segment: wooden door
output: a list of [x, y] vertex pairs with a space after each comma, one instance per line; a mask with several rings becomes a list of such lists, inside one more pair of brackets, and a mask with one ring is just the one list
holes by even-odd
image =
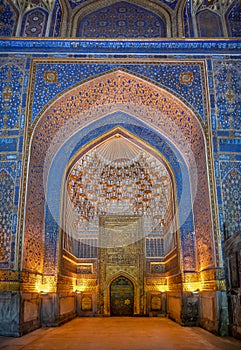
[[113, 281], [110, 287], [111, 309], [111, 315], [114, 316], [133, 316], [134, 308], [134, 288], [132, 282], [128, 279], [123, 276], [119, 277]]

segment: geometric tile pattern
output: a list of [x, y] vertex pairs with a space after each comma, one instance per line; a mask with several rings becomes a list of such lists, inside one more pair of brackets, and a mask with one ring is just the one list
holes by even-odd
[[223, 130], [227, 130], [231, 129], [240, 130], [241, 128], [241, 103], [240, 99], [241, 91], [241, 87], [240, 83], [241, 79], [241, 60], [237, 59], [233, 60], [213, 60], [214, 80], [215, 84], [216, 104], [217, 128]]
[[50, 31], [50, 37], [59, 37], [60, 35], [60, 31], [61, 19], [63, 14], [62, 12], [62, 8], [60, 4], [59, 0], [56, 0], [55, 3], [53, 11], [51, 24]]
[[[45, 63], [41, 60], [40, 62], [36, 61], [34, 68], [34, 94], [32, 104], [32, 118], [35, 119], [45, 105], [59, 94], [67, 89], [71, 88], [89, 79], [111, 71], [120, 69], [150, 80], [165, 87], [180, 99], [191, 106], [201, 117], [204, 121], [207, 113], [205, 109], [206, 102], [205, 97], [204, 65], [202, 61], [198, 62], [175, 62], [163, 60], [153, 60], [142, 63], [136, 62], [132, 59], [129, 63], [125, 63], [120, 60], [116, 60], [111, 62], [104, 62], [96, 61], [86, 63], [80, 60], [78, 62], [72, 60], [57, 63], [51, 62]], [[46, 72], [51, 72], [55, 75], [55, 79], [51, 80], [46, 80]], [[192, 74], [192, 79], [188, 79], [188, 74]]]
[[[230, 234], [240, 228], [240, 193], [241, 183], [240, 124], [241, 107], [240, 100], [241, 60], [232, 55], [232, 47], [237, 54], [241, 42], [224, 40], [210, 43], [210, 40], [193, 42], [152, 42], [146, 46], [146, 42], [128, 43], [119, 42], [110, 44], [101, 42], [97, 44], [90, 41], [81, 44], [77, 41], [68, 42], [68, 40], [46, 41], [46, 48], [51, 54], [48, 62], [44, 62], [43, 53], [44, 43], [39, 41], [37, 46], [31, 45], [30, 40], [25, 42], [16, 41], [17, 50], [22, 50], [18, 56], [13, 54], [7, 55], [2, 51], [4, 57], [1, 62], [0, 81], [1, 86], [0, 101], [1, 105], [0, 118], [0, 225], [2, 230], [0, 236], [0, 268], [14, 268], [14, 253], [18, 220], [17, 211], [21, 170], [21, 155], [23, 147], [23, 133], [28, 85], [28, 76], [33, 52], [40, 55], [31, 87], [34, 91], [29, 117], [36, 121], [41, 113], [46, 115], [46, 129], [43, 124], [39, 129], [39, 134], [55, 128], [55, 123], [66, 124], [62, 137], [68, 136], [86, 123], [96, 121], [94, 115], [104, 116], [107, 112], [106, 103], [101, 96], [99, 87], [96, 101], [104, 104], [99, 106], [93, 104], [93, 97], [81, 95], [77, 97], [83, 100], [82, 109], [77, 116], [63, 108], [69, 103], [71, 109], [76, 101], [71, 101], [71, 96], [59, 97], [83, 82], [83, 89], [87, 94], [92, 85], [88, 80], [119, 69], [130, 73], [166, 89], [193, 109], [207, 129], [207, 116], [205, 91], [208, 90], [204, 79], [206, 72], [203, 66], [207, 63], [210, 103], [213, 132], [214, 162], [216, 179], [217, 201], [220, 217], [220, 225], [224, 221]], [[192, 123], [193, 119], [186, 118], [190, 110], [184, 109], [184, 114], [170, 112], [165, 100], [165, 116], [169, 129], [182, 131], [187, 143], [192, 145], [192, 151], [198, 164], [198, 181], [199, 191], [194, 204], [196, 233], [196, 240], [192, 243], [197, 245], [198, 258], [201, 268], [214, 265], [211, 226], [211, 221], [207, 207], [209, 202], [205, 153], [205, 146], [202, 136]], [[150, 111], [153, 106], [144, 105], [144, 96], [139, 96], [141, 100], [134, 105], [122, 106], [127, 100], [119, 101], [115, 105], [107, 104], [113, 113], [115, 108], [123, 110], [128, 114], [139, 118], [165, 133], [167, 125], [161, 123], [157, 114], [151, 115]], [[42, 251], [43, 247], [42, 226], [32, 220], [32, 226], [29, 226], [25, 241], [32, 252], [24, 263], [28, 267], [41, 271]], [[47, 20], [47, 13], [39, 9], [25, 15], [22, 36], [45, 36]], [[0, 35], [5, 37], [13, 35], [16, 29], [17, 16], [11, 4], [3, 3], [4, 15], [0, 19]], [[240, 2], [236, 1], [226, 15], [228, 31], [232, 37], [240, 37]], [[50, 32], [55, 38], [60, 35], [62, 18], [64, 10], [57, 1], [55, 7]], [[185, 37], [193, 37], [193, 25], [191, 17], [191, 1], [187, 1], [184, 14]], [[36, 158], [30, 173], [31, 181], [38, 183], [40, 174], [41, 160]], [[209, 35], [213, 27], [206, 26], [206, 11], [201, 12], [198, 29], [204, 35]], [[44, 112], [44, 107], [56, 98], [62, 100], [55, 104], [57, 119], [52, 118]], [[99, 54], [94, 55], [97, 61], [79, 63], [95, 50], [102, 55], [103, 61], [99, 64]], [[44, 189], [40, 186], [36, 191], [42, 195], [35, 199], [33, 210], [39, 210], [38, 201], [44, 201]], [[46, 235], [45, 242], [50, 242], [53, 248], [56, 243], [55, 226], [52, 231]], [[212, 35], [219, 36], [222, 30], [219, 25], [219, 21], [214, 14], [212, 22], [216, 23], [215, 30]], [[115, 47], [119, 55], [125, 45], [125, 60], [114, 60]], [[87, 0], [69, 0], [71, 8], [83, 5]], [[132, 55], [134, 50], [145, 59], [141, 63], [126, 55]], [[159, 3], [174, 8], [178, 1], [164, 0]], [[68, 61], [58, 63], [52, 54], [56, 48], [55, 54], [60, 57], [64, 56]], [[186, 254], [192, 257], [191, 244], [182, 247]], [[183, 231], [188, 233], [189, 243], [195, 238], [184, 226]], [[182, 136], [179, 149], [186, 153]], [[224, 49], [222, 56], [215, 57], [221, 47]], [[192, 218], [188, 218], [184, 225], [189, 226]], [[112, 55], [112, 64], [108, 59], [107, 54]], [[184, 118], [182, 122], [176, 123], [179, 117]], [[192, 126], [185, 130], [184, 123]], [[73, 122], [72, 130], [69, 121], [72, 117]], [[179, 143], [179, 135], [173, 142]], [[38, 154], [42, 153], [42, 148], [38, 147]], [[44, 208], [38, 214], [44, 216]], [[29, 50], [25, 57], [24, 49]], [[35, 147], [41, 145], [36, 142]], [[149, 85], [146, 81], [145, 88]], [[50, 139], [54, 134], [49, 134]]]
[[21, 34], [19, 34], [23, 37], [44, 37], [45, 35], [46, 28], [48, 16], [47, 12], [43, 10], [38, 8], [39, 9], [34, 9], [24, 14], [23, 21], [21, 29]]
[[18, 67], [11, 64], [5, 64], [0, 69], [1, 79], [0, 86], [2, 92], [0, 96], [0, 103], [2, 107], [2, 112], [0, 115], [0, 128], [10, 128], [8, 129], [18, 128], [21, 114], [20, 113], [20, 106], [22, 94], [23, 84], [23, 73]]
[[[222, 180], [222, 194], [224, 213], [224, 220], [226, 229], [229, 235], [236, 233], [239, 229], [240, 232], [241, 226], [241, 165], [240, 163], [235, 166], [237, 167], [232, 167]], [[223, 169], [226, 166], [223, 164]], [[237, 166], [238, 166], [239, 164], [239, 170]]]
[[[218, 14], [218, 9], [215, 14], [213, 1], [206, 1], [200, 6], [200, 2], [196, 2], [195, 7], [192, 1], [178, 0], [156, 0], [153, 4], [144, 0], [138, 1], [138, 6], [125, 1], [117, 2], [112, 8], [134, 9], [136, 12], [133, 21], [130, 15], [129, 20], [123, 19], [123, 13], [119, 12], [117, 20], [111, 21], [114, 19], [113, 14], [107, 18], [108, 26], [105, 19], [97, 21], [93, 21], [94, 15], [104, 16], [105, 12], [110, 8], [109, 1], [104, 1], [102, 9], [99, 4], [93, 4], [88, 0], [69, 0], [68, 6], [76, 12], [78, 16], [83, 16], [83, 12], [87, 14], [88, 21], [87, 25], [92, 33], [92, 37], [103, 36], [108, 38], [121, 37], [125, 37], [127, 32], [133, 37], [155, 37], [155, 31], [159, 28], [164, 27], [160, 17], [157, 22], [149, 23], [150, 17], [158, 18], [154, 12], [165, 14], [166, 19], [170, 19], [176, 27], [177, 21], [180, 28], [184, 27], [184, 34], [186, 38], [194, 37], [193, 26], [193, 20], [195, 23], [195, 15], [198, 10], [196, 17], [198, 32], [201, 37], [219, 37], [224, 35]], [[46, 29], [48, 13], [44, 9], [51, 5], [54, 8], [51, 14], [50, 29], [48, 36], [53, 37], [61, 37], [61, 29], [64, 19], [71, 17], [67, 8], [61, 5], [59, 0], [48, 2], [36, 0], [29, 1], [34, 9], [26, 12], [23, 17], [20, 35], [24, 37], [44, 37], [46, 34]], [[1, 8], [3, 15], [0, 19], [0, 36], [15, 36], [17, 23], [19, 16], [11, 5], [4, 1]], [[240, 1], [233, 1], [229, 9], [224, 2], [222, 10], [225, 16], [226, 23], [230, 37], [240, 37]], [[24, 12], [24, 2], [20, 2], [18, 10], [22, 13]], [[185, 6], [182, 19], [180, 15], [182, 6]], [[162, 28], [162, 36], [165, 36], [165, 30]], [[152, 35], [149, 35], [150, 28], [152, 28]], [[164, 25], [171, 27], [169, 23]], [[104, 29], [105, 33], [99, 33]], [[145, 17], [140, 14], [145, 13]], [[89, 15], [92, 10], [92, 16]]]
[[120, 37], [125, 38], [143, 38], [166, 37], [164, 24], [160, 17], [146, 10], [141, 7], [123, 2], [119, 2], [115, 4], [101, 9], [86, 16], [80, 23], [78, 30], [77, 36], [83, 38], [93, 38], [97, 37], [108, 38], [116, 38]]
[[11, 231], [12, 222], [14, 199], [14, 183], [12, 178], [6, 170], [0, 170], [0, 225], [1, 229], [0, 234], [0, 268], [8, 268], [10, 263], [11, 249], [11, 237], [12, 229]]
[[[1, 267], [15, 269], [16, 265], [15, 245], [17, 241], [18, 209], [22, 160], [24, 124], [26, 102], [27, 76], [24, 72], [26, 65], [25, 58], [19, 57], [17, 58], [3, 57], [0, 63], [0, 118], [0, 186], [1, 198], [0, 202], [1, 222], [0, 226], [2, 229], [1, 243], [8, 255], [5, 261], [1, 260]], [[7, 241], [10, 245], [7, 249], [5, 245]], [[7, 231], [8, 238], [4, 237]]]
[[9, 269], [9, 268], [14, 270], [16, 268], [15, 264], [16, 258], [15, 251], [17, 239], [18, 210], [19, 196], [19, 185], [21, 173], [21, 161], [4, 161], [0, 163], [0, 232], [0, 242], [1, 240], [0, 249], [1, 250], [0, 257], [0, 268]]
[[229, 29], [229, 36], [232, 37], [241, 37], [241, 24], [240, 26], [241, 20], [241, 5], [240, 1], [234, 1], [234, 3], [231, 7], [230, 11], [228, 13], [227, 18], [228, 18], [227, 22]]
[[212, 72], [213, 76], [210, 80], [210, 90], [213, 91], [214, 99], [211, 98], [211, 109], [213, 133], [214, 163], [216, 181], [217, 201], [219, 216], [219, 223], [221, 232], [224, 232], [224, 225], [230, 235], [240, 230], [240, 202], [237, 198], [237, 193], [239, 193], [241, 185], [240, 179], [241, 153], [241, 135], [240, 131], [241, 125], [241, 106], [240, 99], [241, 87], [240, 83], [241, 75], [240, 71], [241, 67], [241, 61], [239, 58], [226, 60], [216, 59], [212, 59]]
[[[121, 69], [140, 77], [150, 79], [151, 82], [156, 82], [178, 97], [182, 95], [184, 101], [188, 101], [204, 120], [205, 101], [204, 94], [205, 87], [203, 78], [203, 68], [199, 62], [167, 61], [157, 59], [154, 63], [152, 59], [141, 64], [137, 62], [131, 63], [132, 58], [127, 62], [107, 61], [103, 64], [97, 60], [91, 63], [81, 60], [77, 63], [69, 58], [67, 63], [62, 60], [55, 64], [52, 58], [47, 63], [41, 59], [35, 61], [37, 69], [33, 83], [36, 87], [35, 98], [37, 103], [32, 103], [35, 119], [47, 102], [83, 81], [83, 86], [90, 83], [90, 78], [109, 72], [113, 69]], [[214, 89], [210, 101], [213, 119], [218, 122], [213, 124], [213, 134], [217, 141], [214, 148], [215, 170], [221, 174], [217, 180], [218, 204], [223, 213], [226, 224], [227, 217], [231, 225], [231, 230], [238, 229], [235, 225], [239, 222], [237, 216], [240, 209], [240, 203], [237, 198], [238, 185], [240, 188], [240, 172], [239, 168], [241, 156], [239, 151], [240, 147], [240, 104], [239, 98], [240, 92], [240, 59], [232, 57], [231, 59], [209, 58], [207, 61], [209, 73], [208, 77], [212, 83], [210, 90]], [[23, 127], [23, 121], [24, 110], [19, 114], [20, 107], [26, 107], [26, 96], [24, 97], [28, 83], [27, 76], [31, 58], [26, 59], [14, 57], [7, 59], [9, 65], [1, 65], [2, 88], [1, 97], [5, 116], [1, 115], [1, 125], [3, 132], [1, 140], [1, 146], [5, 151], [0, 154], [6, 164], [5, 156], [16, 156], [9, 153], [11, 146], [18, 153], [20, 141], [18, 137], [9, 137], [14, 133], [18, 134], [19, 127]], [[8, 216], [9, 224], [13, 233], [16, 228], [17, 215], [14, 208], [14, 215]], [[202, 242], [197, 241], [200, 248], [203, 243], [209, 248], [209, 239], [204, 239], [206, 231], [203, 227], [203, 233], [199, 230]], [[199, 181], [201, 189], [205, 195], [207, 189], [205, 182]], [[205, 217], [205, 206], [200, 205], [200, 216]], [[87, 108], [88, 120], [94, 115], [95, 111], [90, 112]], [[41, 255], [33, 255], [33, 261], [40, 260]], [[206, 167], [205, 160], [201, 159], [200, 172], [202, 167]], [[227, 184], [232, 184], [237, 190], [233, 192]], [[17, 66], [12, 63], [22, 60], [22, 64]], [[149, 123], [157, 120], [155, 115], [152, 121], [149, 113]], [[142, 114], [139, 108], [135, 106], [136, 112]], [[37, 246], [30, 238], [30, 245]], [[233, 169], [237, 170], [235, 175], [231, 175]], [[8, 241], [13, 243], [14, 235]], [[11, 203], [4, 200], [10, 207], [11, 213]], [[182, 73], [187, 71], [187, 75], [183, 77]], [[2, 192], [7, 198], [8, 192]], [[186, 79], [193, 84], [186, 84]], [[36, 227], [33, 227], [33, 238]], [[61, 115], [59, 107], [56, 111]], [[70, 106], [74, 103], [69, 99]], [[200, 149], [205, 146], [199, 144]], [[35, 168], [33, 176], [37, 174]], [[209, 200], [206, 196], [204, 202]], [[44, 74], [48, 71], [52, 74]], [[17, 159], [15, 165], [17, 170]], [[87, 106], [87, 96], [85, 100]], [[7, 142], [12, 138], [12, 142]], [[73, 114], [68, 116], [72, 118]], [[106, 109], [103, 113], [107, 113]], [[6, 167], [6, 171], [10, 173]]]
[[17, 16], [12, 6], [6, 2], [2, 2], [4, 3], [1, 3], [1, 11], [0, 22], [0, 36], [6, 37], [10, 37], [14, 35], [16, 23], [17, 21]]

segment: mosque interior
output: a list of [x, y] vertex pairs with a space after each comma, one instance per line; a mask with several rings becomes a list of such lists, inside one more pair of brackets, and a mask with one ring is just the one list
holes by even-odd
[[241, 1], [234, 0], [2, 0], [0, 7], [0, 70], [1, 74], [0, 159], [0, 335], [18, 337], [41, 327], [57, 326], [76, 317], [133, 316], [169, 318], [184, 326], [199, 326], [220, 336], [228, 335], [241, 339], [241, 63]]

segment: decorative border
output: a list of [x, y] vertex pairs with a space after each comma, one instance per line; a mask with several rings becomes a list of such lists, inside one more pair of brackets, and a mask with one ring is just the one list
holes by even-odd
[[201, 39], [182, 39], [138, 40], [123, 40], [101, 40], [95, 39], [91, 40], [77, 39], [67, 39], [63, 40], [55, 39], [20, 39], [16, 38], [6, 39], [2, 38], [0, 41], [0, 53], [21, 53], [25, 54], [29, 53], [56, 54], [60, 53], [71, 54], [83, 54], [87, 55], [96, 54], [108, 54], [113, 55], [113, 51], [117, 55], [138, 55], [143, 56], [152, 54], [155, 55], [163, 55], [177, 54], [181, 55], [192, 54], [201, 54], [210, 55], [225, 54], [240, 55], [241, 45], [241, 39], [212, 39], [205, 40]]

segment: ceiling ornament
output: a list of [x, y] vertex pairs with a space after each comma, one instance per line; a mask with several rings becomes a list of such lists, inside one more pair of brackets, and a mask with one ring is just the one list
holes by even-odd
[[170, 176], [166, 168], [162, 162], [122, 136], [118, 134], [89, 152], [76, 162], [69, 175], [67, 181], [67, 192], [79, 226], [87, 222], [98, 222], [99, 215], [123, 214], [130, 215], [138, 215], [150, 219], [156, 227], [163, 227], [172, 207], [172, 188]]

